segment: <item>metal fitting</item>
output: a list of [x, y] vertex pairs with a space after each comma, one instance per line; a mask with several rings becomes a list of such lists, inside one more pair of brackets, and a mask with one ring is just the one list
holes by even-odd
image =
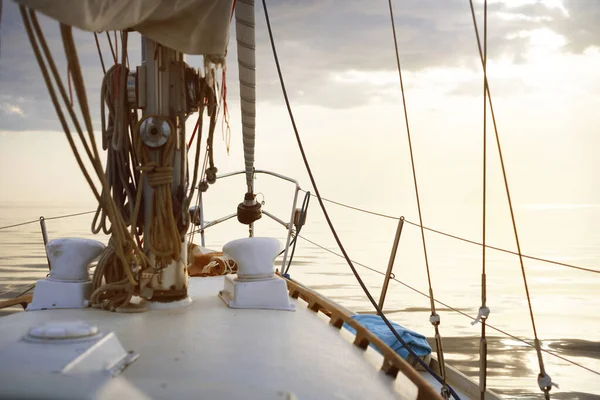
[[127, 100], [129, 104], [130, 108], [138, 108], [137, 81], [137, 76], [136, 72], [129, 72], [127, 76], [127, 81], [126, 85], [127, 91]]
[[155, 148], [159, 147], [165, 144], [169, 136], [172, 132], [172, 125], [165, 119], [154, 116], [149, 116], [144, 119], [140, 125], [140, 133], [142, 140], [147, 146]]
[[548, 392], [550, 391], [553, 386], [557, 388], [559, 387], [558, 384], [554, 383], [549, 375], [544, 372], [538, 375], [538, 385], [541, 391]]
[[206, 179], [209, 184], [214, 184], [216, 181], [217, 177], [217, 173], [218, 169], [215, 167], [210, 167], [206, 169]]
[[244, 201], [238, 205], [237, 212], [237, 218], [240, 223], [244, 224], [249, 225], [262, 217], [261, 203], [256, 202], [255, 197], [253, 193], [246, 193], [244, 197]]

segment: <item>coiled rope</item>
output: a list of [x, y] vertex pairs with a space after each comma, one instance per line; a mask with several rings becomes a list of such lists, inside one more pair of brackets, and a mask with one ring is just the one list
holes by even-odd
[[[131, 269], [141, 265], [146, 265], [148, 261], [127, 230], [127, 226], [109, 194], [108, 185], [103, 172], [99, 154], [95, 141], [86, 93], [80, 65], [72, 34], [72, 28], [61, 23], [60, 27], [61, 35], [69, 68], [73, 79], [73, 84], [80, 108], [87, 134], [86, 138], [65, 89], [36, 17], [35, 12], [20, 5], [20, 10], [27, 33], [59, 120], [78, 164], [98, 202], [102, 204], [112, 225], [112, 236], [110, 245], [106, 248], [105, 253], [114, 252], [116, 257], [104, 257], [115, 262], [109, 266], [97, 268], [95, 274], [105, 273], [109, 277], [125, 276], [127, 287], [120, 291], [133, 292], [137, 286], [137, 282]], [[79, 150], [74, 141], [72, 132], [68, 125], [56, 93], [55, 84], [61, 96], [65, 106], [84, 148], [85, 152], [102, 189], [102, 195], [97, 188], [82, 160]], [[105, 288], [105, 292], [112, 291], [111, 281], [105, 285], [97, 287], [104, 280], [97, 278], [92, 297], [97, 299]], [[91, 304], [95, 306], [109, 307], [115, 309], [114, 305], [121, 303], [120, 298], [113, 304], [107, 304], [106, 300], [110, 303], [110, 298], [104, 298], [103, 305]], [[52, 73], [55, 83], [52, 82], [48, 69]], [[112, 269], [120, 272], [111, 273]]]
[[[102, 143], [103, 148], [107, 153], [107, 160], [105, 174], [109, 191], [120, 212], [121, 216], [125, 221], [130, 222], [134, 212], [136, 193], [139, 186], [140, 174], [130, 163], [137, 164], [137, 156], [131, 143], [130, 126], [137, 127], [137, 114], [125, 112], [130, 106], [125, 95], [125, 84], [127, 77], [127, 70], [123, 64], [115, 64], [107, 72], [103, 79], [101, 90], [101, 103]], [[111, 234], [110, 225], [107, 220], [107, 216], [102, 204], [99, 204], [92, 222], [92, 232], [97, 234], [101, 231], [106, 234]], [[138, 234], [142, 234], [143, 218], [134, 222], [140, 228]], [[124, 42], [122, 48], [125, 55], [126, 47], [127, 33], [123, 37]], [[105, 107], [108, 108], [108, 119], [106, 116]]]
[[[136, 151], [140, 158], [141, 165], [139, 169], [142, 174], [142, 180], [146, 180], [148, 184], [153, 190], [149, 226], [149, 231], [145, 233], [145, 242], [149, 247], [150, 251], [156, 256], [157, 263], [166, 266], [173, 261], [179, 259], [181, 252], [181, 237], [177, 228], [177, 222], [174, 215], [171, 191], [171, 185], [173, 181], [173, 171], [172, 160], [176, 145], [176, 135], [172, 134], [168, 136], [159, 158], [155, 161], [152, 156], [149, 147], [143, 142], [142, 137], [138, 134], [136, 144]], [[171, 132], [174, 132], [174, 128], [169, 120], [165, 120], [170, 124]], [[138, 125], [138, 133], [139, 133], [139, 127], [144, 120], [143, 118]], [[147, 114], [146, 118], [154, 117]]]

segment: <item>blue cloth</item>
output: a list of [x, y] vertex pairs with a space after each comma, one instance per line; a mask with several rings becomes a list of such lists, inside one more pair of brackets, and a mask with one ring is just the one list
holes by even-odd
[[[409, 351], [399, 342], [379, 315], [365, 314], [353, 315], [352, 318], [364, 326], [378, 337], [404, 359], [408, 358]], [[425, 336], [407, 329], [396, 323], [390, 321], [395, 330], [406, 343], [415, 353], [418, 357], [423, 357], [431, 353], [432, 350], [425, 337]], [[344, 327], [354, 334], [357, 332], [350, 326], [344, 323]]]

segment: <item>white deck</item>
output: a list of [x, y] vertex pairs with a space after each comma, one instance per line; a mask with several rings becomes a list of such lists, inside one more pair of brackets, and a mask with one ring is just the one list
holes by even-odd
[[[155, 399], [204, 398], [287, 398], [284, 393], [294, 394], [297, 399], [368, 399], [415, 398], [417, 389], [407, 378], [400, 376], [395, 381], [381, 372], [373, 361], [378, 355], [373, 351], [362, 351], [348, 342], [349, 331], [335, 329], [306, 307], [302, 301], [294, 300], [297, 311], [245, 310], [228, 308], [216, 295], [223, 286], [223, 277], [190, 279], [189, 293], [193, 300], [191, 305], [173, 309], [152, 310], [142, 314], [121, 314], [93, 309], [55, 310], [24, 312], [0, 318], [0, 348], [19, 340], [32, 327], [47, 321], [85, 320], [98, 326], [101, 332], [114, 331], [126, 350], [132, 350], [140, 354], [140, 358], [126, 369], [122, 376], [144, 393]], [[10, 363], [14, 371], [20, 367], [6, 359], [1, 359], [0, 365]]]

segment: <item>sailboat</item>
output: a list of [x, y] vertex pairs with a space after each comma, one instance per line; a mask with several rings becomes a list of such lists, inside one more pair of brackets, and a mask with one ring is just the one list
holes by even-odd
[[[485, 343], [482, 337], [482, 375], [477, 383], [444, 362], [438, 316], [432, 303], [431, 321], [436, 331], [436, 357], [422, 357], [414, 353], [374, 300], [375, 318], [410, 354], [409, 363], [351, 311], [286, 276], [294, 241], [305, 220], [306, 206], [298, 207], [300, 187], [295, 179], [254, 168], [256, 102], [254, 1], [187, 0], [174, 5], [167, 1], [99, 2], [20, 0], [22, 17], [65, 134], [100, 205], [96, 217], [98, 230], [111, 235], [110, 244], [71, 238], [56, 239], [46, 244], [50, 276], [37, 282], [32, 296], [15, 300], [27, 303], [27, 311], [0, 319], [0, 398], [113, 398], [192, 398], [328, 399], [339, 398], [500, 398], [485, 385]], [[220, 175], [213, 161], [212, 146], [224, 82], [219, 75], [224, 64], [231, 18], [236, 17], [236, 27], [245, 164], [243, 171]], [[106, 169], [101, 164], [71, 27], [93, 32], [120, 31], [121, 55], [115, 50], [115, 65], [104, 73], [102, 113], [108, 113], [103, 146], [108, 153]], [[201, 197], [224, 178], [244, 174], [247, 181], [236, 212], [214, 221], [205, 221]], [[254, 186], [256, 175], [268, 174], [296, 185], [289, 219], [278, 218], [261, 209]], [[36, 11], [61, 22], [61, 34], [79, 110], [71, 102], [38, 23]], [[248, 226], [248, 238], [232, 240], [220, 251], [211, 251], [205, 240], [205, 230], [230, 218]], [[255, 235], [256, 222], [269, 216], [286, 227], [285, 243]], [[127, 56], [128, 31], [142, 34], [142, 62], [138, 67]], [[201, 166], [200, 153], [201, 137], [204, 117], [209, 117], [206, 158]], [[185, 64], [184, 54], [204, 55], [204, 67], [199, 70]], [[548, 397], [552, 384], [541, 363], [540, 388]], [[185, 120], [196, 112], [198, 116], [197, 130], [186, 136]], [[187, 147], [198, 146], [192, 168], [188, 168]], [[189, 245], [189, 231], [200, 234], [201, 245]], [[484, 327], [487, 313], [484, 301], [478, 317]], [[99, 257], [92, 279], [87, 267]], [[283, 250], [281, 267], [274, 268], [274, 260]], [[319, 203], [324, 203], [313, 180]], [[84, 150], [74, 144], [78, 137]]]

